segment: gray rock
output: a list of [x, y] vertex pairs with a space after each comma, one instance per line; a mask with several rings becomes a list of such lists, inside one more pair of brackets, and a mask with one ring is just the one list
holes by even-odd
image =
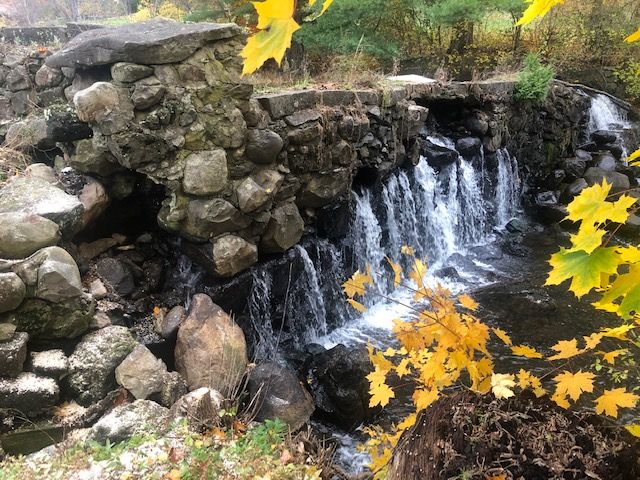
[[89, 433], [88, 439], [101, 443], [116, 443], [124, 441], [137, 434], [148, 433], [161, 433], [167, 427], [169, 410], [149, 400], [137, 400], [132, 403], [123, 405], [116, 406], [113, 410], [96, 422]]
[[8, 95], [10, 101], [11, 107], [16, 116], [21, 117], [26, 115], [31, 112], [34, 108], [36, 99], [36, 95], [34, 91], [30, 90], [21, 90], [23, 91], [13, 92]]
[[83, 227], [87, 227], [97, 220], [106, 210], [110, 203], [110, 199], [105, 187], [98, 181], [90, 177], [84, 177], [87, 181], [83, 187], [78, 197], [84, 208], [83, 221]]
[[50, 184], [56, 186], [60, 186], [60, 182], [57, 177], [54, 169], [46, 164], [40, 163], [35, 163], [28, 166], [24, 171], [25, 176], [39, 179], [45, 181]]
[[252, 220], [244, 215], [230, 203], [220, 198], [215, 198], [211, 200], [191, 200], [187, 206], [187, 218], [181, 230], [191, 236], [202, 239], [206, 239], [229, 232], [234, 232], [240, 230], [249, 226]]
[[80, 172], [85, 173], [96, 174], [104, 177], [108, 177], [114, 173], [122, 170], [122, 168], [117, 162], [116, 158], [110, 153], [106, 147], [102, 148], [96, 145], [93, 139], [85, 139], [77, 142], [75, 152], [69, 159], [69, 165]]
[[0, 342], [2, 342], [7, 341], [12, 339], [14, 334], [16, 331], [16, 326], [12, 324], [8, 323], [0, 323]]
[[163, 378], [162, 388], [159, 394], [153, 396], [153, 400], [168, 408], [172, 407], [180, 398], [187, 394], [188, 390], [186, 382], [178, 372], [168, 372]]
[[122, 262], [114, 258], [104, 258], [97, 263], [96, 268], [98, 275], [121, 296], [127, 296], [134, 292], [135, 286], [133, 276], [128, 266]]
[[213, 255], [214, 270], [217, 275], [224, 278], [229, 278], [247, 269], [258, 261], [258, 254], [257, 247], [239, 236], [229, 234], [217, 238], [213, 241], [213, 245], [212, 249]]
[[179, 327], [186, 317], [187, 313], [184, 307], [180, 306], [176, 306], [169, 311], [163, 318], [160, 324], [159, 332], [164, 339], [175, 339]]
[[583, 159], [576, 157], [564, 159], [563, 166], [569, 180], [574, 180], [582, 177], [586, 170], [587, 165], [587, 161]]
[[277, 157], [282, 150], [284, 144], [282, 138], [276, 133], [270, 130], [262, 130], [252, 129], [247, 132], [245, 151], [248, 159], [254, 163], [263, 164], [270, 164], [276, 161]]
[[348, 191], [350, 184], [348, 171], [341, 169], [328, 174], [314, 175], [304, 188], [298, 199], [298, 204], [303, 207], [309, 207], [316, 208], [328, 205], [332, 203], [341, 195]]
[[26, 287], [18, 275], [11, 273], [0, 273], [0, 313], [11, 311], [19, 307], [26, 295]]
[[146, 347], [142, 345], [138, 345], [120, 364], [115, 371], [115, 375], [117, 383], [125, 388], [137, 399], [146, 399], [162, 390], [165, 375], [168, 375], [167, 368], [163, 361], [158, 358]]
[[599, 130], [591, 133], [591, 138], [596, 144], [600, 145], [604, 145], [609, 143], [613, 143], [617, 140], [617, 136], [615, 132], [610, 131], [606, 130]]
[[11, 69], [9, 73], [6, 78], [6, 87], [12, 92], [17, 92], [22, 90], [26, 90], [31, 88], [31, 82], [28, 71], [26, 70], [25, 66], [21, 65], [17, 65]]
[[261, 106], [269, 113], [272, 119], [278, 119], [288, 115], [291, 115], [300, 110], [312, 108], [316, 105], [317, 99], [317, 92], [314, 90], [308, 90], [293, 93], [291, 92], [265, 95], [256, 97]]
[[91, 297], [84, 296], [62, 303], [54, 303], [34, 298], [28, 298], [15, 310], [0, 315], [0, 322], [6, 322], [15, 324], [21, 330], [28, 332], [33, 339], [42, 340], [68, 339], [77, 337], [87, 330], [91, 322], [95, 306]]
[[111, 66], [111, 72], [112, 78], [116, 81], [124, 83], [132, 83], [150, 76], [154, 73], [154, 69], [148, 66], [125, 62], [118, 62]]
[[608, 171], [615, 171], [617, 163], [616, 158], [612, 155], [608, 153], [600, 153], [594, 155], [595, 167]]
[[578, 178], [571, 183], [566, 189], [565, 194], [569, 200], [580, 194], [581, 192], [589, 186], [587, 182], [584, 178]]
[[112, 390], [117, 387], [115, 376], [115, 371], [118, 366], [133, 350], [138, 344], [126, 327], [116, 326], [110, 326], [86, 335], [76, 347], [69, 359], [70, 369], [69, 374], [65, 380], [70, 392], [81, 405], [89, 405], [103, 398]]
[[220, 149], [218, 150], [204, 151], [190, 154], [186, 160], [183, 182], [184, 192], [195, 195], [212, 195], [220, 192], [225, 189], [228, 182], [227, 158], [224, 150]]
[[223, 404], [224, 398], [218, 391], [205, 387], [201, 387], [183, 396], [177, 400], [171, 408], [170, 413], [171, 418], [175, 419], [182, 418], [187, 419], [191, 428], [196, 431], [217, 426], [220, 420], [219, 413]]
[[135, 108], [139, 110], [147, 110], [161, 101], [166, 92], [166, 88], [160, 83], [156, 77], [149, 77], [135, 83], [134, 89], [131, 98]]
[[101, 120], [105, 117], [119, 105], [120, 101], [118, 90], [114, 85], [108, 82], [96, 82], [89, 87], [76, 93], [73, 98], [73, 102], [80, 120], [87, 123], [95, 123]]
[[456, 148], [458, 152], [462, 155], [466, 157], [474, 157], [480, 155], [482, 147], [482, 142], [479, 138], [469, 137], [459, 139], [456, 143]]
[[35, 417], [44, 412], [48, 411], [58, 403], [59, 397], [59, 388], [56, 382], [52, 378], [41, 377], [29, 372], [21, 373], [17, 378], [0, 378], [0, 409], [14, 409], [29, 417]]
[[18, 212], [36, 214], [55, 222], [60, 228], [63, 234], [71, 236], [77, 232], [82, 226], [82, 218], [84, 211], [82, 204], [77, 198], [66, 193], [62, 190], [40, 179], [27, 177], [17, 177], [5, 185], [0, 191], [0, 213]]
[[96, 300], [100, 300], [104, 298], [108, 295], [108, 291], [103, 283], [100, 279], [96, 279], [91, 282], [89, 288], [89, 292]]
[[77, 298], [82, 295], [82, 287], [80, 275], [78, 267], [71, 255], [63, 249], [58, 247], [49, 247], [40, 251], [46, 256], [40, 265], [37, 271], [38, 278], [36, 288], [35, 297], [44, 300], [51, 302], [58, 303]]
[[298, 210], [297, 206], [293, 203], [288, 203], [274, 209], [266, 229], [261, 239], [260, 250], [266, 253], [273, 253], [284, 252], [299, 242], [304, 232], [304, 222]]
[[56, 145], [49, 135], [47, 122], [44, 117], [34, 117], [28, 118], [10, 125], [6, 135], [6, 143], [13, 146], [17, 149], [27, 151], [31, 148], [50, 149]]
[[20, 332], [16, 332], [10, 340], [0, 342], [0, 377], [18, 377], [22, 371], [27, 355], [27, 344], [29, 337], [28, 333]]
[[289, 116], [285, 117], [285, 121], [289, 126], [294, 127], [298, 127], [306, 123], [320, 121], [322, 117], [320, 111], [313, 109], [307, 109], [298, 111]]
[[301, 385], [299, 380], [293, 372], [275, 363], [264, 363], [252, 370], [249, 376], [248, 387], [250, 398], [256, 399], [256, 403], [259, 407], [254, 420], [261, 421], [269, 419], [279, 419], [284, 422], [294, 431], [298, 430], [309, 420], [315, 409], [313, 398]]
[[53, 378], [57, 380], [63, 377], [68, 373], [69, 367], [69, 360], [62, 350], [58, 349], [36, 352], [31, 352], [29, 362], [31, 371], [41, 376]]
[[465, 125], [468, 130], [473, 134], [482, 137], [486, 135], [489, 129], [488, 120], [489, 120], [488, 116], [485, 112], [477, 111], [473, 115], [469, 116], [465, 119]]
[[188, 316], [179, 328], [175, 352], [176, 369], [186, 381], [190, 390], [206, 387], [218, 390], [226, 396], [232, 392], [244, 375], [248, 363], [246, 342], [242, 329], [219, 307], [207, 295], [198, 294], [193, 297]]
[[176, 63], [186, 59], [208, 42], [230, 38], [241, 34], [241, 28], [234, 24], [190, 23], [186, 24], [163, 19], [156, 19], [145, 22], [136, 23], [114, 28], [97, 29], [84, 32], [72, 39], [65, 47], [46, 59], [46, 64], [52, 67], [71, 67], [105, 65], [125, 61], [145, 65]]
[[437, 168], [441, 168], [457, 161], [459, 156], [458, 152], [449, 148], [438, 145], [428, 140], [423, 140], [421, 143], [421, 154], [426, 157], [428, 163]]
[[0, 213], [0, 258], [13, 259], [25, 258], [42, 248], [55, 245], [59, 242], [61, 236], [59, 226], [52, 221], [39, 215], [19, 212], [13, 212], [11, 213]]
[[61, 83], [63, 78], [63, 74], [61, 70], [56, 68], [52, 68], [46, 65], [42, 65], [36, 73], [35, 78], [35, 82], [38, 87], [45, 88], [49, 88], [57, 86]]
[[596, 184], [601, 184], [604, 179], [606, 179], [608, 183], [612, 185], [612, 193], [628, 190], [630, 187], [630, 180], [626, 175], [613, 171], [608, 171], [595, 167], [591, 167], [585, 173], [584, 177], [590, 187]]
[[258, 210], [266, 206], [270, 201], [273, 193], [268, 191], [257, 183], [253, 178], [248, 177], [237, 187], [237, 192], [238, 202], [240, 209], [243, 213], [250, 213]]

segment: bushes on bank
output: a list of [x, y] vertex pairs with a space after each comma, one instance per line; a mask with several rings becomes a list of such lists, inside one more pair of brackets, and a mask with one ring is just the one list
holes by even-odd
[[518, 80], [515, 89], [514, 96], [517, 101], [532, 101], [538, 103], [544, 102], [548, 96], [551, 82], [554, 76], [554, 70], [550, 67], [542, 64], [539, 57], [534, 54], [529, 54], [524, 61], [524, 67], [518, 76]]

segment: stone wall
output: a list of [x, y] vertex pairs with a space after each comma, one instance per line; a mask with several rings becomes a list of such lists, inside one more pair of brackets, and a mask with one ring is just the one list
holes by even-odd
[[6, 27], [0, 28], [0, 42], [22, 45], [28, 45], [32, 44], [41, 45], [64, 44], [72, 38], [83, 32], [91, 29], [100, 28], [98, 25], [75, 23], [68, 23], [64, 26], [32, 27]]

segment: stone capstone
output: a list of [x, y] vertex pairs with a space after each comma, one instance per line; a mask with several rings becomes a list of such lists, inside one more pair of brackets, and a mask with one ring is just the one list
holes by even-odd
[[227, 185], [228, 179], [227, 158], [224, 150], [220, 149], [218, 150], [204, 151], [190, 154], [186, 159], [186, 162], [183, 181], [183, 187], [185, 192], [190, 194], [203, 196], [216, 194], [224, 190]]
[[16, 332], [10, 340], [0, 341], [0, 377], [18, 377], [22, 371], [27, 355], [27, 344], [29, 337], [28, 333], [20, 332]]
[[213, 255], [214, 270], [217, 275], [221, 277], [231, 277], [257, 263], [258, 259], [258, 254], [257, 247], [253, 244], [238, 236], [229, 234], [219, 237], [214, 240], [212, 249]]
[[12, 272], [0, 273], [0, 313], [8, 312], [19, 307], [26, 295], [26, 286], [18, 275]]
[[60, 230], [57, 224], [50, 220], [36, 214], [20, 212], [10, 212], [6, 213], [0, 213], [0, 258], [11, 259], [15, 259], [26, 258], [40, 249], [46, 247], [56, 245], [59, 241], [61, 237]]
[[88, 439], [101, 443], [116, 443], [124, 441], [137, 434], [150, 433], [159, 433], [163, 431], [167, 425], [169, 417], [169, 410], [152, 401], [146, 400], [137, 400], [132, 403], [117, 406], [106, 415], [99, 420], [91, 429], [89, 433]]
[[60, 391], [58, 386], [54, 379], [39, 376], [30, 372], [26, 372], [21, 374], [16, 378], [0, 378], [0, 409], [14, 409], [20, 412], [27, 417], [35, 417], [49, 410], [58, 403]]
[[106, 396], [109, 392], [117, 387], [115, 375], [115, 370], [138, 344], [126, 327], [116, 326], [110, 326], [85, 335], [75, 349], [73, 353], [69, 358], [70, 370], [65, 380], [69, 391], [81, 405], [89, 405], [98, 401]]
[[115, 371], [115, 375], [117, 383], [125, 388], [137, 399], [146, 399], [162, 390], [165, 376], [168, 375], [167, 368], [163, 361], [158, 358], [146, 347], [142, 345], [138, 345], [120, 364]]
[[304, 222], [298, 210], [297, 206], [293, 203], [288, 203], [274, 209], [261, 241], [260, 246], [261, 251], [268, 253], [284, 252], [299, 242], [304, 232]]
[[254, 163], [263, 164], [270, 164], [275, 162], [283, 147], [284, 143], [281, 137], [277, 133], [270, 130], [264, 130], [252, 129], [247, 131], [245, 150], [248, 159]]
[[61, 189], [41, 179], [29, 177], [16, 177], [5, 185], [0, 191], [0, 213], [28, 213], [47, 218], [57, 224], [64, 235], [74, 235], [81, 227], [84, 208], [77, 197], [67, 194]]
[[187, 317], [179, 328], [175, 351], [176, 369], [186, 381], [190, 390], [206, 387], [218, 390], [225, 396], [230, 394], [244, 375], [248, 363], [246, 342], [242, 329], [219, 307], [207, 295], [198, 294], [193, 297], [191, 306]]
[[114, 28], [96, 29], [84, 32], [75, 37], [60, 50], [46, 59], [46, 64], [51, 67], [69, 67], [106, 65], [124, 61], [145, 65], [176, 63], [184, 60], [205, 44], [213, 41], [231, 38], [241, 34], [241, 28], [234, 24], [194, 23], [181, 23], [165, 19], [155, 19], [145, 22], [136, 23]]
[[284, 422], [294, 431], [298, 430], [309, 420], [315, 409], [313, 399], [309, 393], [303, 388], [295, 374], [291, 371], [275, 363], [264, 363], [251, 371], [248, 382], [248, 391], [251, 399], [256, 399], [256, 403], [259, 407], [255, 419], [260, 422], [269, 419], [279, 419]]

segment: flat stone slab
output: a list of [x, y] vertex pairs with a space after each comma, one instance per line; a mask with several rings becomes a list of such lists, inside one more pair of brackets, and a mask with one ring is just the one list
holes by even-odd
[[145, 65], [175, 63], [186, 59], [205, 44], [214, 41], [233, 37], [242, 33], [242, 29], [237, 24], [196, 23], [188, 24], [162, 19], [155, 19], [150, 21], [131, 24], [113, 28], [103, 28], [84, 32], [71, 40], [63, 49], [46, 59], [46, 64], [50, 67], [85, 67], [112, 64], [123, 61]]

